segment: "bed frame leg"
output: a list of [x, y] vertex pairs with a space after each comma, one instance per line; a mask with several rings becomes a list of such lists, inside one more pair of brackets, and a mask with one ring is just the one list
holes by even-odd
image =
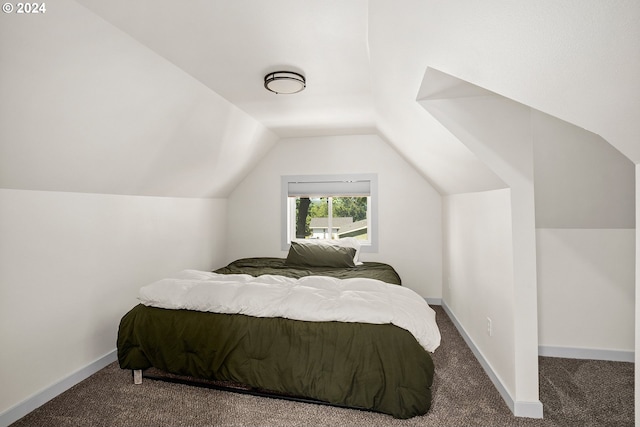
[[133, 374], [134, 384], [139, 385], [137, 384], [142, 384], [142, 370], [133, 370]]

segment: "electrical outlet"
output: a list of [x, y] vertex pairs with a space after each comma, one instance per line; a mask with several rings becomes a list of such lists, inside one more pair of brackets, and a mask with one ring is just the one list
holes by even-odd
[[487, 317], [487, 334], [490, 336], [492, 336], [492, 322], [491, 318]]

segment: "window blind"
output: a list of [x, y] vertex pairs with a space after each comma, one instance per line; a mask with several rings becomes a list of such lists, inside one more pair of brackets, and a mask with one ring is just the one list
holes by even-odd
[[359, 180], [355, 181], [334, 181], [312, 182], [288, 182], [288, 197], [294, 197], [345, 196], [370, 196], [371, 192], [371, 182], [368, 180]]

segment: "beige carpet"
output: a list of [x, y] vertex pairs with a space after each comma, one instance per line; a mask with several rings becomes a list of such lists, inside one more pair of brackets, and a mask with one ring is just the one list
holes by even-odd
[[15, 423], [14, 427], [39, 426], [238, 426], [535, 426], [634, 426], [634, 365], [629, 363], [549, 358], [540, 357], [540, 396], [545, 412], [545, 419], [537, 420], [514, 417], [442, 309], [435, 306], [443, 338], [442, 346], [433, 355], [436, 370], [431, 411], [425, 415], [407, 420], [398, 420], [383, 414], [239, 394], [146, 379], [141, 386], [132, 385], [131, 372], [120, 370], [116, 364], [112, 364]]

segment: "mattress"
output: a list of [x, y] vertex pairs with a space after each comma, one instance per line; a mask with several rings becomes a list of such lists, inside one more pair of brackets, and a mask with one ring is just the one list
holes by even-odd
[[[363, 322], [313, 321], [296, 320], [280, 317], [262, 317], [181, 309], [166, 309], [139, 304], [122, 318], [118, 335], [118, 357], [121, 368], [135, 370], [155, 368], [177, 375], [239, 383], [278, 394], [296, 396], [324, 403], [387, 413], [398, 418], [408, 418], [426, 413], [430, 406], [434, 367], [429, 353], [410, 331], [393, 324], [375, 324]], [[401, 285], [399, 276], [391, 266], [381, 263], [369, 263], [345, 269], [293, 268], [278, 258], [250, 258], [236, 261], [214, 272], [219, 274], [260, 276], [264, 274], [297, 278], [319, 275], [348, 280], [355, 277], [364, 277], [376, 280], [383, 278], [396, 285]]]

